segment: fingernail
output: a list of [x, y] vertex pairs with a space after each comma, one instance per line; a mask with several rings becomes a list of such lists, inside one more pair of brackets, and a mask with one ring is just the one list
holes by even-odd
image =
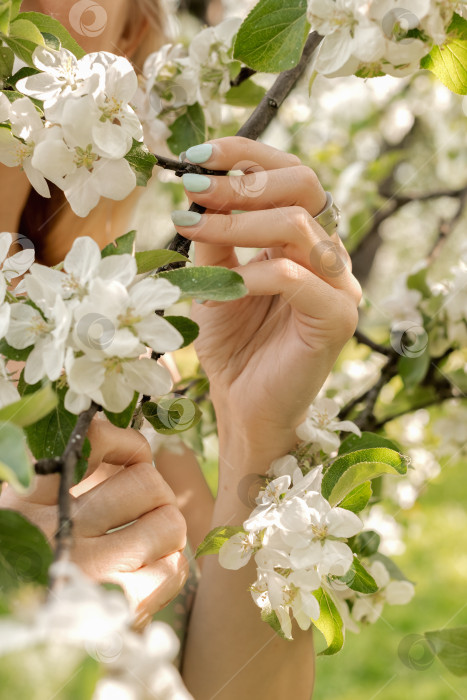
[[183, 162], [186, 157], [186, 151], [182, 151], [179, 155], [179, 161], [182, 162]]
[[197, 212], [186, 210], [177, 210], [170, 213], [173, 223], [177, 226], [190, 226], [198, 224], [200, 220], [202, 215]]
[[210, 187], [211, 183], [211, 179], [204, 175], [195, 174], [191, 173], [187, 173], [182, 176], [183, 183], [187, 191], [198, 193], [206, 190]]
[[202, 163], [209, 159], [211, 157], [213, 149], [212, 144], [204, 144], [196, 145], [187, 149], [186, 154], [186, 158], [192, 162], [197, 164]]
[[197, 304], [201, 304], [199, 305], [206, 304], [204, 303], [208, 300], [194, 299], [194, 300]]

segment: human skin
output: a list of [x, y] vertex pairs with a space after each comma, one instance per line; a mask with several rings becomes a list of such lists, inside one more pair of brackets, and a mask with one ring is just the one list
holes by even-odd
[[[249, 174], [238, 178], [215, 178], [208, 192], [186, 194], [190, 200], [209, 207], [198, 226], [176, 228], [195, 243], [195, 264], [228, 266], [240, 273], [250, 293], [243, 299], [221, 304], [193, 305], [192, 316], [200, 325], [200, 335], [194, 346], [210, 381], [210, 391], [216, 412], [220, 443], [219, 466], [219, 491], [214, 510], [193, 456], [187, 449], [183, 458], [164, 452], [157, 459], [158, 469], [176, 492], [179, 507], [186, 516], [191, 543], [196, 545], [201, 533], [219, 524], [241, 524], [250, 511], [239, 495], [238, 482], [252, 474], [265, 473], [272, 460], [285, 454], [296, 442], [295, 429], [326, 378], [338, 354], [355, 329], [360, 288], [344, 261], [348, 261], [342, 245], [334, 235], [335, 250], [329, 248], [329, 236], [312, 220], [325, 203], [325, 194], [315, 174], [301, 163], [297, 157], [245, 139], [232, 137], [213, 141], [213, 157], [205, 163], [211, 168], [228, 169], [248, 161]], [[206, 559], [187, 633], [183, 678], [196, 700], [254, 698], [309, 700], [314, 678], [312, 635], [294, 629], [294, 643], [281, 641], [259, 618], [259, 613], [247, 590], [255, 577], [253, 563], [237, 572], [222, 570], [214, 556]], [[115, 537], [112, 558], [108, 560], [105, 525], [113, 521], [111, 515], [125, 505], [125, 518], [140, 520], [161, 508], [174, 506], [166, 486], [148, 467], [148, 449], [134, 443], [134, 431], [119, 432], [111, 425], [91, 431], [91, 480], [74, 488], [79, 501], [88, 485], [94, 489], [86, 526], [92, 528], [92, 512], [97, 518], [96, 530], [91, 530], [75, 544], [74, 555], [91, 577], [116, 580], [120, 560], [125, 561], [129, 547], [148, 547], [146, 530], [140, 524], [143, 545], [137, 537], [121, 546]], [[179, 586], [186, 572], [179, 554], [177, 571], [148, 582], [145, 599], [128, 582], [140, 569], [127, 571], [127, 592], [140, 612], [140, 623], [168, 600], [171, 577]], [[50, 490], [47, 503], [19, 500], [12, 492], [3, 507], [16, 507], [39, 525], [56, 512], [54, 490]], [[145, 566], [158, 565], [165, 553], [181, 542], [158, 520], [161, 548], [147, 550]], [[40, 7], [41, 11], [61, 12], [60, 19], [66, 19], [66, 8], [73, 3], [44, 0], [26, 4]], [[233, 246], [260, 248], [250, 263], [239, 266]], [[138, 467], [138, 484], [131, 496], [126, 489], [115, 488], [116, 480], [135, 472]], [[138, 514], [139, 502], [145, 490], [155, 498], [146, 505], [149, 510]], [[105, 447], [117, 442], [124, 446], [125, 454], [108, 453]], [[92, 549], [86, 539], [102, 540], [102, 549]], [[82, 528], [78, 509], [75, 520], [77, 534]], [[105, 40], [119, 44], [118, 34], [111, 34]], [[240, 215], [230, 215], [231, 209], [247, 211]], [[146, 449], [144, 459], [138, 456], [139, 449]], [[113, 32], [123, 27], [116, 21]], [[126, 0], [117, 0], [121, 8]], [[100, 506], [92, 511], [92, 502]]]

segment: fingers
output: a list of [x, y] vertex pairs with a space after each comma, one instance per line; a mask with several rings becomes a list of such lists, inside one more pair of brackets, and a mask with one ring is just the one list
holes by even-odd
[[353, 285], [352, 277], [348, 265], [348, 256], [338, 236], [331, 239], [328, 235], [307, 211], [301, 207], [296, 206], [279, 209], [249, 212], [241, 214], [203, 214], [198, 224], [192, 226], [176, 227], [182, 235], [198, 243], [217, 245], [219, 251], [228, 246], [264, 248], [279, 248], [276, 255], [270, 257], [286, 257], [309, 269], [333, 286], [344, 289], [351, 289]]
[[167, 605], [180, 591], [184, 585], [189, 575], [189, 565], [185, 556], [180, 552], [176, 552], [159, 560], [132, 573], [116, 572], [109, 576], [108, 580], [121, 586], [126, 594], [136, 615], [134, 626], [139, 629], [149, 622], [153, 614]]
[[144, 515], [131, 525], [99, 537], [76, 538], [72, 554], [75, 562], [87, 573], [98, 580], [108, 580], [113, 572], [133, 572], [175, 552], [183, 550], [186, 544], [186, 523], [180, 511], [173, 505], [164, 505]]
[[358, 318], [357, 306], [360, 296], [356, 287], [353, 299], [346, 293], [331, 286], [308, 270], [287, 258], [274, 258], [276, 259], [251, 262], [235, 269], [243, 278], [250, 295], [280, 295], [294, 309], [314, 321], [310, 327], [315, 335], [318, 323], [323, 332], [332, 330], [337, 342], [341, 337], [346, 339], [352, 335], [355, 329]]
[[192, 174], [186, 174], [182, 177], [187, 196], [197, 203], [214, 211], [247, 210], [268, 209], [295, 205], [301, 206], [314, 216], [322, 210], [326, 203], [326, 194], [315, 173], [308, 167], [301, 165], [273, 170], [260, 169], [243, 175], [211, 176]]
[[[298, 157], [257, 141], [241, 137], [231, 136], [208, 141], [200, 147], [190, 148], [186, 154], [186, 160], [200, 164], [210, 169], [229, 170], [237, 169], [242, 170], [254, 167], [269, 170], [300, 165], [301, 161]], [[245, 168], [239, 165], [245, 163]]]
[[93, 537], [102, 535], [109, 530], [129, 523], [157, 508], [167, 505], [175, 505], [176, 497], [171, 489], [156, 469], [152, 463], [145, 462], [133, 465], [121, 470], [105, 481], [87, 491], [74, 500], [73, 509], [73, 516], [77, 535], [85, 537]]
[[86, 474], [88, 476], [103, 462], [125, 466], [142, 462], [152, 462], [152, 454], [148, 441], [137, 431], [129, 428], [123, 429], [112, 425], [109, 421], [98, 418], [92, 421], [88, 434], [91, 445], [91, 453]]

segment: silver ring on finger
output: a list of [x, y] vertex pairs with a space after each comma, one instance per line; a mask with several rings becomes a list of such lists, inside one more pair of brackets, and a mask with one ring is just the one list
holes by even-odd
[[330, 236], [334, 234], [337, 230], [340, 217], [340, 210], [334, 202], [331, 193], [326, 190], [326, 202], [324, 207], [317, 215], [313, 217]]

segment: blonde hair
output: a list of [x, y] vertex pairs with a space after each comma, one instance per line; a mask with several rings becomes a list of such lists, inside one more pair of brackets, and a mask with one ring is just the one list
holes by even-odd
[[[51, 198], [47, 199], [40, 196], [32, 189], [22, 213], [19, 229], [19, 233], [26, 236], [34, 243], [37, 261], [47, 265], [54, 265], [63, 260], [75, 239], [80, 236], [87, 235], [92, 237], [101, 248], [128, 230], [132, 214], [142, 192], [137, 188], [125, 199], [121, 201], [102, 199], [86, 218], [80, 218], [73, 214], [61, 190], [51, 185]], [[150, 53], [156, 50], [164, 43], [166, 36], [166, 15], [159, 0], [137, 0], [133, 5], [133, 0], [128, 0], [130, 7], [128, 21], [139, 24], [144, 18], [147, 22], [147, 28], [137, 50], [131, 58], [136, 71], [141, 72], [144, 61]]]

